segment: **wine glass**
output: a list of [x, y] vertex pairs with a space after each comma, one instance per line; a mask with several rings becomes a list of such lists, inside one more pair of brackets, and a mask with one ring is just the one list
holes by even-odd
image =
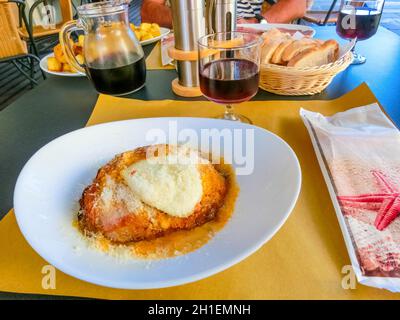
[[259, 35], [245, 32], [224, 32], [207, 35], [198, 39], [199, 61], [199, 69], [200, 87], [201, 91], [206, 98], [212, 101], [226, 106], [224, 114], [216, 118], [251, 123], [251, 120], [244, 116], [235, 113], [232, 104], [241, 103], [249, 100], [258, 92], [260, 65], [261, 46], [262, 40]]
[[[378, 28], [385, 0], [352, 1], [348, 0], [341, 0], [341, 3], [336, 27], [336, 31], [339, 36], [345, 39], [356, 39], [356, 41], [365, 40], [373, 36], [376, 32]], [[354, 59], [352, 64], [363, 64], [367, 59], [362, 55], [355, 52], [355, 45], [352, 50]]]

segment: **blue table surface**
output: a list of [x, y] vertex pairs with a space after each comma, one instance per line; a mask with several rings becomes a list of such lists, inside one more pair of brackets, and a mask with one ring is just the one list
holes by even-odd
[[[344, 72], [335, 77], [332, 83], [327, 89], [330, 96], [339, 96], [355, 88], [363, 82], [366, 82], [388, 114], [396, 124], [400, 127], [400, 49], [400, 37], [396, 34], [386, 29], [381, 27], [375, 36], [367, 40], [358, 42], [356, 46], [356, 51], [367, 57], [367, 62], [362, 65], [352, 65]], [[333, 32], [335, 27], [316, 28], [317, 32], [315, 37], [325, 39], [332, 37], [337, 40], [338, 38]]]

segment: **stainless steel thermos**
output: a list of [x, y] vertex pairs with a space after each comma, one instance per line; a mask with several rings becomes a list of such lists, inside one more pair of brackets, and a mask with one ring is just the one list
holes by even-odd
[[207, 34], [218, 32], [227, 32], [236, 30], [236, 0], [170, 0], [172, 13], [175, 44], [175, 48], [170, 48], [169, 53], [171, 57], [176, 60], [177, 66], [178, 78], [172, 82], [172, 89], [176, 94], [186, 96], [200, 96], [198, 66], [197, 53], [198, 47], [197, 42], [199, 38]]
[[228, 32], [236, 30], [236, 0], [206, 0], [206, 33], [208, 34], [220, 32]]
[[[205, 35], [204, 2], [204, 0], [170, 0], [171, 4], [175, 42], [175, 49], [193, 54], [198, 50], [197, 43], [199, 38]], [[182, 60], [177, 60], [178, 82], [180, 86], [187, 87], [199, 87], [198, 61]], [[199, 91], [199, 95], [201, 95], [200, 90]]]

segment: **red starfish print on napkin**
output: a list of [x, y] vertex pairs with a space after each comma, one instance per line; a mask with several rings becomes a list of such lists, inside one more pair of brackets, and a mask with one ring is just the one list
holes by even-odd
[[376, 179], [380, 188], [380, 193], [363, 194], [355, 196], [339, 196], [337, 197], [340, 202], [344, 201], [351, 203], [351, 207], [359, 208], [361, 203], [379, 203], [381, 204], [379, 209], [374, 223], [375, 227], [379, 230], [383, 230], [399, 215], [400, 211], [400, 192], [396, 186], [380, 171], [376, 170], [371, 170], [372, 173]]

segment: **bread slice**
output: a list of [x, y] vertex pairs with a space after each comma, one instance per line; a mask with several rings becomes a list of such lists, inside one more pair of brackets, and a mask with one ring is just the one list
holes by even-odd
[[262, 51], [263, 63], [267, 64], [272, 62], [271, 61], [272, 55], [273, 55], [275, 51], [283, 41], [286, 41], [282, 38], [278, 38], [271, 40], [270, 42], [263, 47]]
[[332, 39], [325, 41], [322, 47], [328, 50], [328, 59], [329, 63], [336, 61], [339, 57], [339, 46], [338, 42]]
[[290, 45], [286, 47], [282, 54], [282, 61], [287, 62], [288, 62], [297, 55], [302, 52], [311, 48], [319, 46], [319, 44], [316, 40], [307, 38], [302, 39], [293, 41]]
[[271, 62], [271, 58], [275, 51], [277, 49], [281, 42], [291, 39], [290, 35], [282, 32], [275, 28], [273, 28], [264, 33], [262, 37], [264, 39], [262, 47], [262, 61], [267, 64]]
[[268, 31], [263, 33], [262, 37], [263, 39], [262, 47], [264, 47], [270, 44], [276, 40], [283, 39], [289, 39], [290, 37], [291, 36], [286, 33], [283, 33], [277, 29], [275, 28], [269, 30]]
[[333, 62], [338, 59], [339, 48], [338, 43], [334, 40], [327, 40], [320, 46], [312, 47], [300, 53], [294, 57], [288, 62], [288, 66], [295, 67], [310, 67], [319, 66]]
[[273, 28], [267, 31], [262, 34], [263, 41], [263, 45], [265, 45], [269, 43], [272, 40], [276, 38], [282, 37], [284, 35], [281, 31], [276, 28]]
[[275, 64], [283, 64], [284, 62], [282, 59], [282, 55], [285, 49], [295, 41], [292, 39], [288, 39], [283, 41], [282, 41], [276, 49], [273, 54], [270, 61]]

